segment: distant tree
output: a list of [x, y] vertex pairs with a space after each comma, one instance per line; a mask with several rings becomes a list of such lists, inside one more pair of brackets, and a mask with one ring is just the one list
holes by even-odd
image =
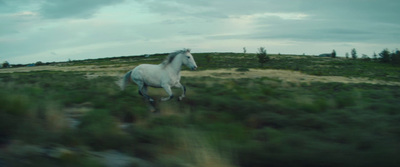
[[9, 68], [10, 66], [9, 62], [8, 61], [4, 61], [2, 65], [3, 68]]
[[45, 64], [44, 63], [40, 61], [39, 61], [35, 63], [36, 66], [40, 66]]
[[365, 61], [370, 61], [371, 60], [369, 56], [365, 54], [362, 54], [362, 59]]
[[246, 54], [247, 52], [247, 51], [246, 47], [243, 47], [243, 53]]
[[350, 58], [349, 57], [349, 53], [347, 51], [345, 55], [346, 59]]
[[257, 54], [258, 60], [261, 65], [262, 66], [271, 59], [269, 57], [267, 54], [267, 52], [265, 48], [264, 47], [260, 47], [259, 49], [258, 47], [258, 52]]
[[398, 49], [393, 53], [392, 54], [391, 58], [392, 60], [392, 64], [400, 65], [400, 51]]
[[374, 52], [373, 56], [373, 60], [377, 60], [378, 58], [376, 53]]
[[336, 58], [336, 51], [334, 49], [331, 54], [332, 59], [333, 58]]
[[351, 51], [352, 60], [353, 59], [357, 59], [358, 56], [357, 55], [356, 49], [354, 47]]
[[391, 61], [391, 55], [388, 49], [384, 49], [380, 54], [379, 52], [380, 61], [384, 63], [390, 63]]
[[13, 67], [25, 67], [27, 65], [19, 64], [14, 64]]

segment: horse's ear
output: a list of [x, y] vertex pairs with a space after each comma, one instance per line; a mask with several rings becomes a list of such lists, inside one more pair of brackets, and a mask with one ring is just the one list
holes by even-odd
[[186, 52], [189, 53], [190, 53], [191, 49], [186, 49]]

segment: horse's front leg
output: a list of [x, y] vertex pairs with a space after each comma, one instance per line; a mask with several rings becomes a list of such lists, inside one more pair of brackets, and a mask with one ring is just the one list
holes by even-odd
[[165, 97], [161, 98], [161, 101], [166, 101], [172, 99], [174, 97], [171, 89], [170, 85], [165, 84], [165, 85], [162, 86], [169, 96], [170, 97]]

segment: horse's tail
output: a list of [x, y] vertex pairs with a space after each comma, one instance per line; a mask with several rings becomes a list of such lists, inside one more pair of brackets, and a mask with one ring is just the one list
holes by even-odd
[[129, 82], [130, 82], [130, 78], [131, 76], [132, 70], [128, 72], [127, 72], [122, 80], [121, 86], [121, 90], [124, 90]]

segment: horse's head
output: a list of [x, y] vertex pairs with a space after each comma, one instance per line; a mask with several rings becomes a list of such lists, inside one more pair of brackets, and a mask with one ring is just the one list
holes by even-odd
[[197, 68], [196, 62], [195, 61], [192, 55], [191, 54], [189, 49], [188, 49], [181, 55], [183, 55], [182, 58], [183, 59], [182, 63], [192, 70], [196, 70]]

